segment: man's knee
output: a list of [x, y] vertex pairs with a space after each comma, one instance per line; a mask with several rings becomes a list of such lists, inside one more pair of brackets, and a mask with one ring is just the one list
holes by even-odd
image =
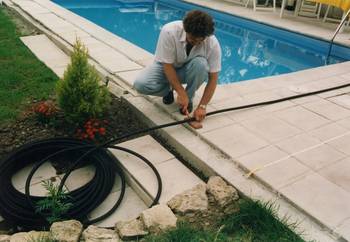
[[168, 83], [158, 82], [152, 79], [150, 79], [146, 76], [140, 76], [135, 79], [133, 84], [133, 88], [139, 92], [139, 93], [147, 95], [162, 96], [166, 95], [169, 91], [170, 90], [170, 86]]
[[207, 60], [203, 57], [194, 57], [190, 62], [188, 68], [193, 71], [202, 72], [208, 72], [209, 70], [209, 66]]
[[144, 89], [145, 85], [143, 81], [139, 78], [137, 78], [135, 80], [134, 79], [133, 88], [139, 92], [140, 93], [144, 94], [145, 90]]

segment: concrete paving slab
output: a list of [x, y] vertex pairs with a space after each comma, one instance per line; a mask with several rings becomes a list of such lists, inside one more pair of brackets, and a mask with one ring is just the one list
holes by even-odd
[[305, 210], [324, 224], [333, 229], [337, 227], [341, 222], [350, 217], [350, 205], [348, 202], [350, 198], [350, 194], [338, 186], [319, 175], [320, 174], [312, 173], [298, 181], [285, 187], [280, 190], [286, 197]]
[[[174, 158], [174, 156], [170, 153], [155, 140], [151, 136], [147, 135], [142, 137], [128, 141], [118, 145], [132, 150], [140, 154], [150, 161], [153, 164], [159, 164], [165, 162]], [[132, 175], [134, 172], [146, 169], [150, 169], [148, 165], [138, 158], [128, 153], [119, 150], [113, 149], [109, 149]]]
[[[124, 198], [120, 205], [118, 209], [107, 218], [95, 224], [96, 226], [105, 227], [114, 227], [117, 221], [128, 221], [138, 217], [141, 212], [148, 208], [131, 187], [127, 187]], [[102, 215], [112, 208], [115, 203], [119, 197], [121, 191], [117, 191], [110, 194], [101, 205], [97, 207], [94, 211], [90, 213], [89, 218], [92, 219]]]
[[341, 159], [346, 157], [345, 153], [340, 152], [328, 145], [324, 144], [296, 155], [294, 156], [300, 161], [306, 165], [313, 170], [316, 171], [324, 167], [332, 164], [340, 160]]
[[154, 57], [152, 56], [153, 57], [149, 57], [145, 59], [136, 60], [136, 62], [142, 66], [146, 67], [152, 65], [150, 64], [154, 63]]
[[343, 222], [342, 223], [337, 229], [337, 233], [338, 232], [343, 235], [344, 239], [348, 240], [349, 242], [350, 240], [350, 218], [347, 219]]
[[[236, 122], [229, 118], [228, 115], [223, 114], [219, 114], [213, 116], [209, 119], [206, 120], [205, 124], [203, 124], [203, 128], [202, 128], [196, 131], [199, 133], [203, 133], [214, 130], [220, 128], [228, 126], [233, 124], [236, 123]], [[207, 107], [207, 112], [211, 112], [212, 111], [208, 108]]]
[[346, 118], [341, 120], [335, 123], [338, 124], [343, 127], [347, 129], [348, 130], [350, 130], [350, 117], [348, 118]]
[[299, 152], [304, 152], [310, 149], [312, 149], [322, 144], [320, 140], [317, 139], [306, 134], [302, 134], [295, 136], [276, 143], [276, 146], [288, 153], [293, 154]]
[[276, 189], [292, 182], [309, 172], [309, 168], [301, 163], [297, 160], [275, 146], [269, 146], [267, 147], [238, 158], [237, 161], [246, 167], [253, 175], [257, 177], [266, 184], [270, 186], [274, 189]]
[[[122, 143], [120, 146], [131, 149], [146, 157], [153, 164], [154, 164], [161, 177], [163, 185], [162, 196], [161, 194], [160, 202], [165, 203], [175, 195], [193, 187], [198, 184], [203, 182], [187, 168], [150, 136], [148, 135], [133, 140]], [[115, 150], [110, 151], [118, 158], [126, 172], [131, 177], [131, 186], [137, 190], [142, 189], [147, 193], [139, 195], [148, 203], [155, 197], [157, 190], [157, 181], [155, 175], [149, 166], [143, 163], [140, 159], [123, 152]]]
[[142, 66], [141, 66], [127, 58], [123, 55], [109, 47], [106, 47], [106, 48], [102, 50], [100, 49], [96, 50], [92, 49], [90, 49], [90, 56], [112, 73], [114, 73], [124, 71], [128, 71], [137, 70], [142, 68]]
[[[56, 171], [52, 165], [50, 163], [46, 162], [37, 170], [33, 177], [31, 181], [31, 185], [37, 184], [44, 180], [48, 179], [52, 177], [56, 177]], [[25, 186], [26, 180], [28, 176], [32, 169], [33, 165], [28, 165], [13, 175], [12, 179], [12, 183], [17, 190], [22, 190]]]
[[[159, 108], [163, 109], [167, 112], [171, 114], [175, 115], [180, 118], [178, 119], [182, 119], [185, 117], [179, 113], [179, 107], [176, 103], [176, 101], [173, 103], [169, 105], [164, 105], [162, 99], [162, 97], [155, 97], [153, 100], [153, 101]], [[177, 100], [177, 96], [175, 92], [174, 95], [174, 99]], [[196, 107], [196, 105], [198, 104], [194, 103], [194, 107]]]
[[[326, 125], [311, 131], [308, 134], [322, 141], [326, 141], [342, 135], [348, 131], [347, 129], [336, 123], [331, 123]], [[346, 122], [346, 121], [347, 120], [343, 121]]]
[[54, 72], [58, 77], [62, 78], [65, 70], [71, 59], [61, 50], [55, 45], [44, 35], [37, 35], [33, 36], [20, 37], [22, 41], [37, 57], [37, 58], [54, 71]]
[[295, 105], [290, 101], [286, 101], [284, 102], [278, 103], [270, 105], [263, 106], [250, 108], [249, 109], [245, 109], [234, 111], [227, 113], [228, 116], [234, 120], [238, 122], [239, 122], [253, 118], [257, 118], [258, 116], [271, 115], [269, 114], [275, 111], [282, 110], [286, 109]]
[[145, 60], [147, 60], [151, 59], [153, 62], [154, 57], [153, 54], [152, 54], [145, 50], [121, 38], [110, 37], [105, 40], [106, 42], [107, 43], [115, 48], [121, 53], [122, 53], [127, 56], [131, 59], [140, 63], [144, 63], [144, 67], [145, 66], [150, 63]]
[[[199, 184], [205, 184], [186, 167], [176, 159], [173, 159], [156, 165], [156, 167], [161, 177], [162, 177], [163, 189], [159, 203], [163, 204], [167, 203], [172, 197], [186, 190], [190, 189]], [[157, 185], [154, 173], [149, 169], [144, 169], [138, 171], [134, 173], [135, 178], [143, 183], [143, 186], [147, 192], [153, 196], [155, 196], [157, 189]]]
[[[215, 92], [210, 103], [212, 104], [215, 103], [219, 103], [224, 101], [228, 98], [236, 97], [240, 97], [242, 98], [241, 94], [236, 90], [235, 86], [231, 85], [226, 85], [226, 88], [218, 88]], [[198, 95], [200, 95], [203, 93], [204, 89], [204, 85], [202, 85], [198, 91], [197, 89]]]
[[[69, 175], [65, 183], [65, 185], [69, 191], [72, 191], [77, 189], [88, 183], [88, 182], [92, 180], [95, 174], [95, 167], [91, 165], [74, 170], [70, 175]], [[120, 178], [117, 174], [116, 177], [114, 185], [111, 192], [114, 192], [120, 190], [121, 186], [121, 182]], [[65, 174], [62, 174], [58, 176], [62, 179], [64, 175]]]
[[[43, 197], [48, 195], [48, 191], [43, 185], [42, 181], [44, 181], [44, 180], [43, 180], [38, 183], [31, 185], [30, 188], [29, 193], [30, 191], [30, 195], [35, 196], [41, 196]], [[57, 176], [49, 179], [45, 179], [45, 180], [46, 181], [50, 180], [54, 186], [58, 186], [59, 185], [61, 181], [59, 177]], [[21, 193], [25, 194], [25, 188], [21, 188], [23, 189], [19, 189], [18, 191], [23, 192]], [[65, 191], [67, 191], [66, 187], [64, 187]]]
[[272, 143], [276, 142], [301, 133], [301, 130], [288, 124], [288, 123], [277, 118], [273, 117], [269, 115], [263, 115], [263, 116], [256, 118], [245, 120], [240, 123], [249, 130], [262, 137]]
[[52, 67], [52, 71], [60, 78], [63, 78], [64, 74], [65, 70], [66, 72], [67, 66], [62, 66], [64, 67]]
[[85, 38], [90, 36], [89, 34], [83, 31], [79, 30], [72, 30], [74, 31], [67, 32], [63, 32], [59, 34], [63, 39], [72, 45], [76, 42], [77, 39], [80, 39]]
[[342, 95], [330, 98], [328, 100], [345, 108], [350, 109], [350, 95], [348, 94], [344, 94], [346, 95]]
[[339, 76], [342, 78], [348, 80], [350, 80], [350, 72], [348, 72], [342, 75]]
[[89, 49], [90, 47], [94, 47], [95, 45], [98, 46], [104, 47], [107, 45], [101, 42], [101, 41], [97, 39], [93, 36], [89, 35], [91, 36], [86, 37], [81, 39], [81, 42]]
[[31, 6], [33, 5], [33, 1], [29, 0], [16, 0], [12, 1], [12, 2], [22, 6]]
[[[316, 96], [318, 95], [312, 95], [314, 96], [310, 96], [294, 99], [290, 101], [293, 103], [298, 104], [302, 104], [306, 103], [313, 102], [321, 100], [321, 97]], [[304, 93], [303, 91], [302, 93]]]
[[[74, 25], [75, 24], [66, 23], [68, 24], [62, 27], [55, 27], [53, 30], [55, 33], [61, 36], [62, 33], [67, 33], [76, 32], [80, 32], [78, 31], [82, 32], [82, 30]], [[91, 37], [87, 34], [89, 33], [85, 33], [89, 36], [84, 37], [86, 38]]]
[[350, 157], [347, 157], [347, 158], [340, 161], [334, 163], [320, 170], [319, 169], [319, 174], [324, 177], [328, 180], [336, 184], [340, 187], [349, 192], [350, 192], [350, 172], [349, 174], [350, 166]]
[[141, 70], [132, 70], [134, 71], [117, 72], [116, 75], [131, 86], [133, 85], [134, 81], [138, 75], [139, 75]]
[[221, 148], [225, 153], [234, 158], [238, 157], [245, 154], [249, 153], [264, 147], [268, 145], [268, 142], [251, 132], [247, 129], [242, 126], [237, 124], [233, 124], [228, 126], [210, 131], [203, 134], [206, 139], [216, 146]]
[[282, 159], [278, 161], [262, 167], [253, 174], [257, 177], [262, 181], [270, 186], [274, 189], [278, 190], [280, 188], [293, 183], [302, 177], [308, 174], [312, 170], [297, 160], [293, 158], [288, 158], [286, 159]]
[[312, 92], [330, 88], [342, 85], [348, 83], [348, 81], [342, 78], [338, 75], [339, 76], [333, 76], [325, 78], [321, 79], [323, 78], [314, 81], [303, 83], [304, 84], [295, 85], [295, 88], [301, 89], [305, 91], [303, 92]]
[[24, 2], [24, 4], [20, 4], [22, 7], [26, 12], [30, 12], [33, 15], [41, 14], [45, 13], [49, 13], [51, 11], [46, 8], [42, 7], [39, 5], [31, 1], [26, 1], [28, 2]]
[[333, 140], [328, 142], [328, 144], [340, 151], [348, 155], [350, 155], [350, 133], [348, 132], [342, 136]]
[[71, 27], [71, 23], [66, 22], [65, 20], [52, 13], [45, 13], [43, 14], [39, 14], [35, 15], [35, 18], [45, 26], [46, 26], [54, 31], [56, 27], [57, 28]]
[[322, 98], [328, 98], [340, 95], [346, 94], [350, 92], [350, 87], [345, 87], [343, 88], [337, 89], [333, 91], [322, 93], [318, 94], [317, 96], [321, 97]]
[[302, 106], [304, 107], [327, 118], [328, 119], [335, 121], [345, 118], [350, 116], [350, 110], [342, 107], [331, 102], [326, 100], [322, 100], [318, 101], [305, 104]]
[[273, 145], [271, 145], [251, 153], [241, 156], [236, 160], [241, 164], [250, 171], [254, 171], [264, 167], [266, 165], [272, 164], [281, 160], [286, 159], [290, 157], [291, 156], [277, 147]]
[[279, 111], [272, 113], [276, 116], [280, 118], [286, 122], [302, 130], [306, 131], [315, 129], [324, 125], [330, 122], [331, 121], [323, 117], [322, 116], [310, 111], [305, 108], [298, 106]]

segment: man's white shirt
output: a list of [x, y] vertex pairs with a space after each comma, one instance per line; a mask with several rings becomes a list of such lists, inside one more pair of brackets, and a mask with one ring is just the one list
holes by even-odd
[[158, 41], [156, 49], [155, 57], [155, 61], [162, 63], [173, 64], [175, 68], [180, 67], [195, 57], [199, 56], [204, 57], [207, 61], [209, 65], [209, 72], [212, 73], [219, 72], [221, 69], [221, 50], [220, 45], [216, 37], [212, 35], [204, 39], [200, 44], [193, 46], [193, 47], [188, 57], [186, 51], [186, 33], [183, 27], [183, 21], [175, 21], [164, 25], [161, 31]]

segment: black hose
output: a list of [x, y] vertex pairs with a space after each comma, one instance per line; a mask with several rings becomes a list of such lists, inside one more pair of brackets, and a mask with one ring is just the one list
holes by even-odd
[[[0, 213], [4, 219], [27, 229], [47, 229], [49, 225], [46, 219], [47, 214], [42, 214], [35, 211], [36, 203], [45, 197], [30, 196], [30, 186], [32, 177], [42, 164], [48, 161], [54, 161], [58, 158], [70, 161], [71, 165], [63, 177], [60, 186], [61, 191], [66, 180], [70, 174], [75, 168], [89, 164], [95, 165], [95, 174], [91, 181], [76, 190], [70, 191], [67, 195], [72, 206], [63, 218], [74, 218], [80, 221], [86, 226], [100, 221], [111, 215], [120, 205], [124, 196], [126, 187], [124, 174], [120, 166], [120, 162], [105, 148], [80, 140], [68, 138], [53, 138], [32, 142], [24, 145], [14, 151], [5, 159], [0, 164]], [[110, 193], [115, 181], [115, 174], [119, 175], [121, 182], [121, 187], [119, 196], [111, 209], [104, 214], [96, 218], [89, 219], [88, 214], [101, 204]], [[12, 176], [19, 170], [32, 163], [35, 163], [27, 178], [25, 186], [25, 194], [15, 189], [11, 181]], [[152, 205], [157, 204], [161, 193], [162, 182], [158, 172], [151, 162], [133, 151], [121, 147], [111, 146], [110, 148], [118, 149], [136, 156], [145, 162], [155, 173], [158, 183], [158, 191]]]
[[[116, 149], [132, 154], [140, 159], [150, 166], [156, 177], [158, 182], [158, 190], [154, 200], [151, 206], [157, 204], [161, 195], [162, 185], [161, 178], [158, 172], [151, 162], [139, 154], [131, 150], [121, 147], [115, 145], [121, 141], [134, 136], [146, 133], [163, 128], [194, 121], [195, 117], [169, 123], [128, 133], [120, 137], [113, 138], [106, 142], [98, 146], [84, 141], [70, 138], [55, 138], [36, 141], [26, 144], [14, 151], [0, 163], [0, 213], [4, 219], [27, 228], [41, 229], [50, 226], [45, 218], [46, 214], [42, 214], [35, 212], [35, 203], [44, 198], [30, 195], [30, 185], [32, 177], [40, 166], [49, 160], [54, 161], [63, 158], [70, 161], [71, 165], [63, 177], [58, 190], [62, 190], [66, 180], [72, 171], [78, 167], [88, 164], [94, 165], [96, 170], [93, 179], [81, 187], [68, 193], [73, 205], [69, 210], [65, 216], [68, 218], [74, 218], [80, 220], [85, 226], [103, 220], [111, 214], [117, 209], [121, 202], [125, 192], [125, 178], [118, 159], [111, 154], [107, 149], [109, 148]], [[116, 173], [120, 176], [122, 185], [120, 195], [113, 207], [105, 214], [93, 219], [88, 219], [88, 214], [96, 208], [109, 194], [113, 186]], [[230, 108], [209, 112], [207, 116], [230, 111], [271, 104], [322, 93], [350, 86], [350, 83], [339, 86], [312, 92], [279, 99]], [[19, 170], [32, 163], [35, 163], [26, 181], [24, 194], [15, 189], [11, 181], [13, 175]]]

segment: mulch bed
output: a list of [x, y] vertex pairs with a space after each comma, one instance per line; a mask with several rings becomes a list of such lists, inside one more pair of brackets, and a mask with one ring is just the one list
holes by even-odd
[[[63, 118], [60, 114], [56, 120], [55, 125], [44, 124], [37, 120], [32, 111], [32, 107], [38, 102], [34, 101], [29, 109], [24, 112], [18, 120], [12, 123], [4, 125], [0, 125], [0, 160], [4, 158], [12, 151], [24, 144], [36, 140], [57, 137], [76, 137], [77, 128], [73, 126], [68, 126], [63, 120]], [[119, 98], [113, 96], [111, 106], [102, 118], [108, 122], [105, 124], [106, 134], [95, 141], [101, 142], [114, 137], [118, 137], [129, 132], [138, 130], [144, 127], [143, 125], [130, 108], [126, 102]]]
[[[57, 115], [55, 125], [44, 124], [37, 119], [32, 109], [39, 101], [34, 101], [29, 105], [29, 107], [15, 122], [4, 125], [5, 124], [0, 124], [0, 160], [4, 159], [8, 155], [22, 145], [37, 140], [58, 137], [76, 137], [77, 132], [77, 127], [73, 127], [66, 124], [63, 119], [62, 115]], [[107, 133], [92, 142], [102, 142], [113, 137], [119, 137], [124, 134], [145, 128], [141, 121], [139, 120], [126, 102], [121, 99], [116, 97], [112, 97], [112, 102], [108, 110], [102, 118], [109, 123], [104, 126]], [[0, 234], [11, 234], [17, 231], [17, 228], [13, 227], [5, 221], [0, 223]], [[51, 164], [55, 167], [58, 174], [64, 172], [65, 167], [59, 164]]]

